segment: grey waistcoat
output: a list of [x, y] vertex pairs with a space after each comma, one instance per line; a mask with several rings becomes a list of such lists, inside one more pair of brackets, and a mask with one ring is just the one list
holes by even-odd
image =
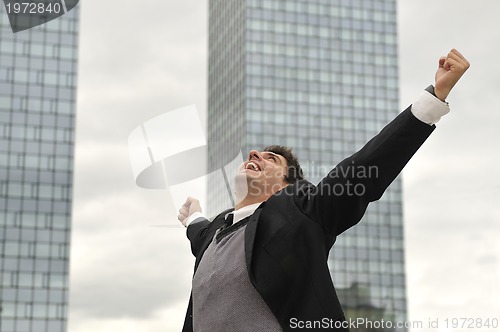
[[247, 218], [233, 225], [224, 231], [225, 235], [221, 238], [218, 232], [204, 253], [193, 279], [193, 322], [194, 332], [277, 332], [282, 330], [278, 322], [267, 305], [252, 284], [249, 278], [246, 264], [244, 243]]

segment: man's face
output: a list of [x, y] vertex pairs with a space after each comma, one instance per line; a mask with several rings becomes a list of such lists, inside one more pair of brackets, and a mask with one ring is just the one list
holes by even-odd
[[237, 177], [245, 176], [248, 187], [248, 190], [251, 194], [269, 196], [275, 193], [287, 185], [285, 179], [287, 167], [286, 159], [283, 156], [267, 151], [260, 152], [252, 149], [249, 154], [248, 160], [243, 163], [240, 167]]

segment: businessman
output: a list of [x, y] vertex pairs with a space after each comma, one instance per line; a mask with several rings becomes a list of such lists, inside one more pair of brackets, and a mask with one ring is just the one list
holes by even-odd
[[[236, 176], [236, 206], [221, 213], [210, 222], [202, 215], [199, 201], [190, 196], [179, 211], [178, 219], [186, 227], [195, 261], [195, 271], [192, 282], [192, 292], [184, 324], [183, 331], [238, 332], [242, 331], [255, 332], [293, 331], [303, 328], [314, 331], [349, 331], [332, 281], [327, 263], [328, 254], [338, 235], [358, 223], [370, 202], [378, 200], [417, 150], [435, 129], [435, 123], [450, 110], [445, 100], [454, 86], [469, 67], [469, 62], [454, 48], [446, 57], [440, 57], [434, 85], [427, 88], [419, 99], [394, 119], [360, 150], [334, 167], [316, 186], [305, 180], [298, 161], [289, 148], [281, 146], [270, 146], [261, 151], [252, 150]], [[377, 170], [370, 175], [351, 170]]]

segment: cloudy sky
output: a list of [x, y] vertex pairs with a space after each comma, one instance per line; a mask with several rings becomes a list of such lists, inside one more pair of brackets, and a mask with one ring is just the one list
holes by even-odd
[[[207, 63], [207, 7], [204, 1], [152, 1], [109, 0], [80, 2], [81, 22], [76, 158], [75, 169], [69, 322], [69, 332], [133, 331], [160, 332], [180, 331], [189, 294], [193, 262], [184, 228], [178, 226], [174, 204], [168, 191], [141, 189], [135, 186], [128, 158], [127, 137], [132, 130], [145, 121], [163, 113], [186, 105], [195, 104], [202, 111], [206, 109]], [[453, 112], [443, 118], [431, 138], [408, 165], [404, 173], [404, 202], [409, 319], [416, 320], [442, 319], [457, 317], [477, 318], [500, 317], [500, 246], [496, 243], [500, 237], [500, 174], [498, 170], [500, 138], [497, 127], [500, 122], [500, 110], [495, 99], [500, 91], [500, 30], [497, 26], [500, 3], [496, 0], [467, 1], [447, 0], [398, 0], [401, 92], [401, 109], [413, 102], [423, 88], [432, 83], [438, 58], [455, 46], [471, 61], [471, 67], [448, 98]], [[449, 331], [442, 329], [418, 329], [418, 331]]]

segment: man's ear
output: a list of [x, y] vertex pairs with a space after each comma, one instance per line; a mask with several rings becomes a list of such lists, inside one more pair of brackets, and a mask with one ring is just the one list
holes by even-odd
[[286, 185], [290, 184], [288, 182], [288, 167], [286, 167], [284, 173], [283, 177], [283, 181]]

